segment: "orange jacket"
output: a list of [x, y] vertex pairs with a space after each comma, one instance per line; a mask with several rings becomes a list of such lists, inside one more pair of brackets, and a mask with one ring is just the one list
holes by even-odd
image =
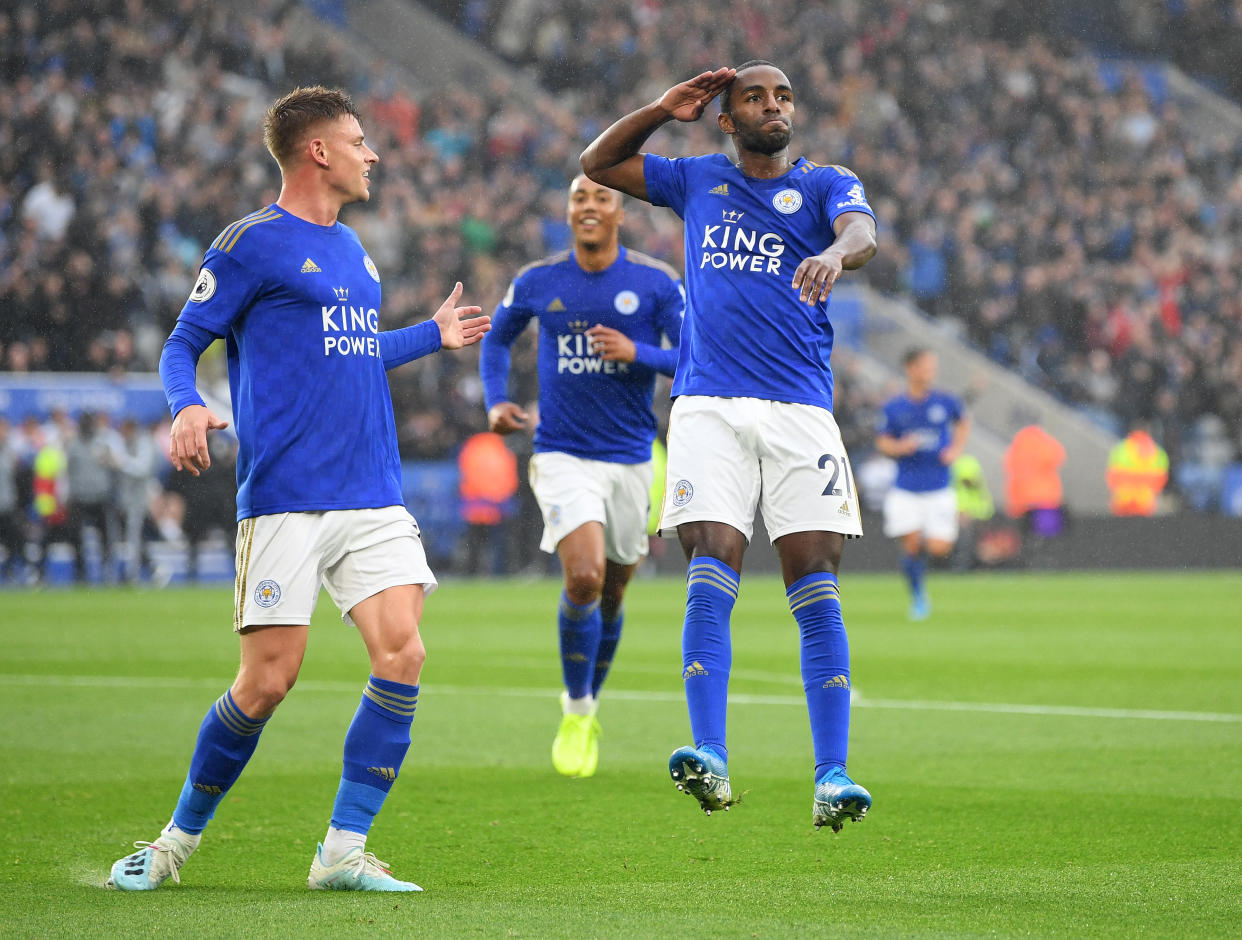
[[1012, 517], [1021, 517], [1033, 509], [1052, 509], [1061, 507], [1064, 498], [1060, 470], [1065, 461], [1066, 453], [1062, 444], [1039, 425], [1030, 425], [1019, 430], [1004, 455], [1004, 466], [1006, 473], [1006, 512]]
[[517, 458], [506, 446], [501, 436], [491, 432], [481, 432], [467, 439], [458, 457], [463, 519], [469, 524], [496, 525], [503, 520], [508, 503], [518, 490]]

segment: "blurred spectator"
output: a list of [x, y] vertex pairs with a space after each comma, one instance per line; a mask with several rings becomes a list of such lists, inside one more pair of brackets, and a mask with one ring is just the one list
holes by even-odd
[[86, 581], [84, 533], [89, 525], [97, 532], [101, 560], [106, 572], [115, 532], [115, 522], [112, 511], [113, 487], [113, 453], [115, 445], [107, 415], [84, 412], [79, 416], [77, 434], [66, 444], [68, 508], [68, 530], [75, 549], [75, 576], [78, 581]]
[[1060, 471], [1067, 457], [1063, 445], [1039, 425], [1029, 425], [1017, 431], [1004, 456], [1004, 467], [1006, 475], [1006, 513], [1012, 518], [1025, 519], [1029, 533], [1042, 537], [1059, 535], [1063, 526], [1063, 489]]
[[11, 440], [11, 426], [7, 419], [0, 415], [0, 547], [4, 552], [3, 561], [0, 565], [0, 584], [14, 576], [23, 563], [26, 540], [18, 488], [19, 460], [18, 453]]
[[189, 550], [189, 572], [191, 577], [197, 577], [201, 550], [204, 544], [214, 537], [232, 545], [236, 514], [236, 486], [235, 482], [237, 447], [237, 441], [228, 434], [213, 434], [208, 436], [208, 448], [211, 460], [210, 470], [196, 478], [184, 473], [173, 474], [170, 483], [171, 492], [181, 498], [184, 509], [181, 525]]
[[1145, 428], [1136, 428], [1111, 450], [1108, 461], [1107, 480], [1111, 495], [1110, 508], [1113, 514], [1119, 516], [1149, 516], [1154, 514], [1159, 495], [1167, 482], [1169, 463], [1167, 454], [1154, 440]]
[[123, 549], [121, 553], [126, 579], [134, 583], [139, 580], [147, 560], [144, 538], [144, 530], [155, 480], [156, 452], [150, 435], [144, 432], [136, 420], [128, 417], [121, 422], [119, 435], [113, 443], [113, 460], [116, 471], [116, 503], [123, 525]]
[[994, 502], [980, 463], [972, 454], [962, 454], [950, 466], [952, 485], [956, 495], [959, 521], [959, 535], [953, 557], [953, 566], [958, 569], [973, 568], [977, 560], [977, 546], [981, 526], [994, 517]]
[[466, 544], [465, 572], [470, 574], [499, 575], [505, 572], [507, 543], [505, 521], [513, 515], [519, 483], [516, 458], [499, 434], [481, 431], [467, 439], [458, 456], [463, 519], [467, 525], [464, 537]]

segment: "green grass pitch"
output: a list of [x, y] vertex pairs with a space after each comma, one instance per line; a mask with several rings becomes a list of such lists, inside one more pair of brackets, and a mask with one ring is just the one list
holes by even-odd
[[426, 892], [404, 897], [307, 892], [304, 879], [336, 790], [342, 739], [368, 672], [362, 644], [322, 599], [301, 681], [269, 725], [253, 761], [225, 802], [178, 884], [144, 896], [102, 890], [108, 867], [137, 839], [151, 839], [171, 813], [202, 714], [232, 678], [236, 661], [229, 587], [148, 592], [125, 590], [0, 595], [0, 936], [258, 936], [595, 937], [978, 936], [1103, 937], [1238, 936], [1242, 931], [1242, 574], [940, 576], [931, 582], [935, 614], [926, 624], [906, 623], [904, 589], [895, 577], [845, 575], [842, 588], [859, 704], [853, 713], [851, 772], [876, 798], [870, 817], [838, 834], [812, 830], [810, 744], [797, 669], [796, 630], [775, 578], [745, 577], [735, 614], [730, 774], [743, 803], [708, 819], [667, 780], [666, 756], [689, 738], [680, 678], [681, 582], [638, 579], [630, 590], [626, 631], [600, 713], [604, 734], [599, 772], [592, 780], [561, 779], [550, 765], [550, 742], [558, 721], [554, 582], [449, 582], [428, 602], [423, 629], [429, 653], [409, 757], [368, 846]]

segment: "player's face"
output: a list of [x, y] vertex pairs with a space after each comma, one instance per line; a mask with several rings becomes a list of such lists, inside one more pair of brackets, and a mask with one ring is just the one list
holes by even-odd
[[731, 93], [731, 113], [722, 113], [719, 117], [719, 125], [724, 132], [732, 135], [737, 149], [774, 155], [787, 147], [792, 137], [794, 109], [794, 95], [788, 79], [782, 71], [774, 67], [764, 65], [751, 67], [737, 74]]
[[567, 213], [567, 217], [575, 242], [586, 247], [594, 247], [616, 241], [619, 226], [624, 218], [620, 194], [616, 191], [601, 185], [584, 176], [578, 176], [571, 185]]
[[935, 354], [929, 352], [921, 355], [910, 363], [906, 368], [908, 378], [912, 383], [923, 387], [927, 387], [934, 383], [937, 375], [937, 358]]
[[321, 137], [324, 143], [328, 160], [328, 172], [331, 185], [342, 197], [342, 203], [368, 200], [370, 196], [369, 170], [380, 159], [365, 143], [363, 132], [357, 119], [351, 115], [344, 115], [334, 121], [325, 125]]

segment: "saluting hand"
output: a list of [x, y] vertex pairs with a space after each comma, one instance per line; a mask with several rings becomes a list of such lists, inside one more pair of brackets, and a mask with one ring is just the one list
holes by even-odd
[[634, 342], [623, 332], [597, 324], [585, 332], [590, 344], [591, 351], [606, 361], [617, 361], [631, 363], [636, 359], [636, 348]]
[[204, 405], [188, 405], [179, 411], [173, 421], [170, 432], [169, 457], [176, 470], [188, 470], [192, 475], [197, 476], [211, 465], [206, 436], [208, 431], [227, 428], [229, 422], [220, 419]]
[[478, 306], [455, 306], [463, 293], [463, 286], [461, 282], [457, 282], [453, 290], [432, 318], [439, 326], [443, 349], [457, 349], [479, 342], [491, 326], [491, 317], [481, 316], [482, 308]]
[[732, 68], [721, 68], [714, 71], [704, 72], [694, 78], [674, 86], [666, 91], [659, 100], [659, 105], [674, 118], [683, 122], [697, 121], [702, 115], [707, 104], [723, 91], [736, 74], [736, 70]]

